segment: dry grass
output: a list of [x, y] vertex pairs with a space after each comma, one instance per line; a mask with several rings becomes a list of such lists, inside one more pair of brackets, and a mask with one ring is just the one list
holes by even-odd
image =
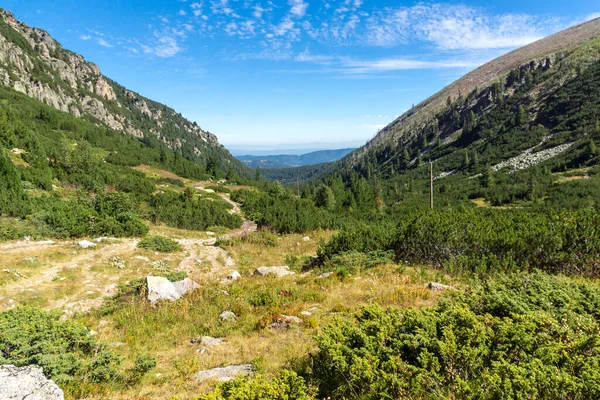
[[[106, 344], [125, 343], [114, 349], [125, 359], [125, 365], [132, 363], [137, 354], [150, 353], [158, 359], [157, 368], [144, 378], [142, 384], [124, 391], [107, 392], [90, 398], [138, 399], [142, 398], [169, 399], [174, 396], [185, 400], [214, 387], [212, 382], [197, 383], [193, 376], [200, 370], [241, 363], [251, 363], [261, 372], [271, 375], [283, 367], [294, 367], [305, 361], [311, 352], [315, 351], [314, 335], [334, 318], [350, 315], [364, 305], [376, 303], [384, 306], [403, 307], [427, 307], [435, 304], [439, 294], [424, 288], [424, 283], [433, 279], [447, 283], [449, 278], [425, 269], [414, 269], [390, 264], [365, 271], [360, 277], [319, 279], [315, 273], [279, 279], [250, 276], [251, 270], [246, 271], [243, 278], [228, 285], [219, 282], [220, 275], [197, 272], [195, 279], [201, 284], [201, 289], [173, 303], [164, 303], [153, 306], [140, 298], [127, 300], [111, 315], [102, 315], [95, 311], [77, 316], [79, 320], [99, 332], [98, 340]], [[302, 235], [281, 236], [277, 247], [243, 242], [227, 248], [238, 262], [242, 256], [248, 265], [281, 265], [289, 253], [299, 256], [314, 254], [319, 240], [329, 238], [334, 232], [312, 232], [310, 242], [302, 242]], [[278, 314], [300, 316], [304, 321], [303, 325], [285, 330], [272, 330], [267, 327]], [[205, 336], [226, 337], [226, 343], [201, 354], [195, 351], [200, 347], [190, 343], [190, 338]], [[218, 315], [225, 310], [233, 310], [239, 318], [235, 324], [219, 322]], [[311, 317], [301, 315], [302, 311], [311, 311]]]
[[141, 165], [133, 168], [143, 173], [147, 176], [153, 178], [168, 178], [173, 179], [184, 180], [184, 179], [175, 174], [171, 172], [148, 165]]
[[[231, 254], [236, 261], [241, 270], [246, 271], [262, 266], [275, 266], [288, 265], [290, 256], [297, 257], [300, 261], [303, 257], [315, 255], [320, 241], [326, 241], [334, 235], [336, 231], [317, 231], [307, 234], [293, 234], [278, 237], [278, 245], [274, 247], [268, 246], [261, 246], [249, 241], [238, 241], [233, 245], [224, 247], [227, 252]], [[303, 237], [309, 237], [311, 241], [304, 241]], [[258, 235], [258, 233], [253, 233], [252, 235]]]

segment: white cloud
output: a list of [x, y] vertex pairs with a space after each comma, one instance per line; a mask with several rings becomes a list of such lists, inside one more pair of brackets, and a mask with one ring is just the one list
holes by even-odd
[[162, 58], [172, 57], [183, 51], [183, 49], [180, 45], [177, 38], [179, 37], [184, 38], [184, 34], [180, 31], [174, 29], [170, 31], [160, 32], [154, 32], [155, 42], [151, 45], [142, 45], [141, 48], [144, 53], [149, 54]]
[[97, 42], [101, 46], [109, 48], [114, 47], [104, 39], [103, 38], [99, 38]]
[[351, 74], [361, 74], [421, 69], [437, 69], [460, 68], [475, 68], [484, 62], [455, 60], [442, 60], [430, 61], [401, 58], [383, 58], [385, 59], [367, 60], [347, 60], [343, 61], [344, 73]]
[[441, 50], [463, 50], [508, 48], [517, 47], [528, 44], [543, 37], [557, 26], [557, 19], [551, 19], [534, 17], [526, 14], [508, 14], [492, 16], [485, 15], [480, 9], [462, 5], [436, 4], [419, 4], [412, 7], [404, 7], [393, 9], [388, 8], [376, 13], [369, 18], [366, 35], [369, 44], [377, 46], [393, 46], [411, 41], [423, 41], [432, 43]]
[[230, 6], [228, 0], [213, 0], [211, 3], [211, 9], [214, 15], [215, 14], [223, 14], [227, 16], [239, 17]]
[[261, 19], [264, 12], [267, 11], [266, 9], [262, 8], [263, 7], [259, 4], [258, 4], [254, 6], [253, 11], [253, 16], [258, 19]]
[[286, 17], [280, 24], [274, 27], [273, 32], [276, 36], [281, 36], [286, 34], [294, 29], [295, 22], [290, 19], [292, 18]]
[[300, 53], [295, 57], [295, 61], [302, 62], [306, 62], [325, 65], [329, 65], [333, 63], [337, 59], [335, 56], [323, 55], [317, 55], [311, 54], [308, 50], [304, 50], [304, 51]]
[[305, 17], [308, 6], [308, 3], [304, 2], [304, 0], [289, 0], [289, 4], [291, 7], [290, 14], [300, 18]]
[[92, 38], [91, 35], [84, 35], [86, 34], [82, 35], [81, 34], [80, 39], [86, 41], [91, 39]]
[[597, 18], [600, 18], [600, 12], [596, 12], [598, 13], [593, 13], [588, 15], [585, 17], [585, 21], [590, 21]]
[[187, 12], [183, 10], [179, 10], [178, 15], [182, 16], [186, 16], [187, 14]]

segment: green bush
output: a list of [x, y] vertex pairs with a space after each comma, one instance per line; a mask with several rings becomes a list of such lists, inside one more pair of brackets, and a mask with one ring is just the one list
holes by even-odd
[[365, 307], [352, 321], [339, 319], [324, 328], [316, 338], [319, 350], [313, 361], [313, 377], [320, 388], [319, 397], [371, 399], [392, 398], [416, 398], [429, 399], [450, 398], [517, 399], [600, 398], [600, 350], [597, 332], [600, 328], [600, 291], [592, 284], [582, 284], [538, 272], [533, 274], [509, 275], [497, 280], [490, 280], [472, 291], [451, 297], [433, 308], [420, 311], [413, 309], [382, 309], [376, 306]]
[[264, 376], [260, 375], [253, 377], [241, 377], [231, 381], [219, 384], [214, 392], [197, 397], [196, 400], [263, 400], [267, 399], [272, 400], [308, 400], [315, 399], [315, 394], [313, 388], [308, 388], [303, 378], [298, 376], [292, 371], [282, 370], [272, 381], [268, 381]]
[[138, 248], [148, 249], [160, 252], [171, 252], [180, 251], [182, 248], [177, 242], [171, 239], [161, 236], [153, 236], [145, 238], [138, 243]]
[[112, 353], [96, 343], [86, 327], [74, 322], [60, 320], [61, 314], [58, 310], [50, 312], [28, 307], [19, 307], [0, 313], [0, 364], [13, 364], [18, 366], [35, 365], [43, 367], [45, 375], [59, 384], [84, 380], [96, 383], [111, 381], [118, 373], [119, 359]]
[[321, 246], [318, 253], [321, 265], [347, 252], [393, 251], [397, 259], [415, 264], [426, 264], [452, 272], [487, 273], [491, 272], [540, 269], [555, 273], [568, 273], [595, 276], [599, 275], [600, 249], [600, 213], [594, 210], [562, 211], [549, 212], [517, 210], [454, 209], [456, 210], [418, 212], [398, 218], [396, 225], [381, 222], [358, 224], [344, 228], [327, 243]]
[[384, 251], [379, 250], [366, 253], [355, 251], [344, 252], [340, 254], [336, 254], [326, 261], [322, 268], [325, 271], [336, 271], [341, 275], [345, 275], [359, 273], [364, 270], [392, 262], [394, 258], [394, 253], [391, 251]]

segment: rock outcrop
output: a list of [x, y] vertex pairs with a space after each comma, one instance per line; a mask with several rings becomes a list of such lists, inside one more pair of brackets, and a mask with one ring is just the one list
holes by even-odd
[[0, 399], [5, 400], [64, 400], [64, 393], [53, 381], [48, 379], [44, 376], [42, 368], [36, 366], [16, 367], [13, 365], [0, 365]]

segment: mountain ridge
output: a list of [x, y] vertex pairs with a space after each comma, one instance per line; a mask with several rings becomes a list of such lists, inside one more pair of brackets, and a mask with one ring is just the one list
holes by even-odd
[[474, 91], [484, 88], [501, 79], [516, 68], [523, 68], [526, 64], [530, 64], [529, 69], [549, 68], [566, 52], [600, 35], [600, 17], [566, 29], [523, 47], [516, 49], [489, 62], [470, 72], [413, 107], [380, 130], [368, 143], [342, 159], [343, 167], [352, 167], [357, 165], [368, 151], [401, 143], [415, 132], [427, 125], [450, 101], [454, 101]]
[[43, 29], [30, 27], [18, 19], [9, 11], [0, 8], [0, 83], [45, 103], [57, 109], [142, 139], [158, 140], [188, 159], [206, 165], [211, 157], [218, 159], [221, 170], [233, 169], [238, 173], [248, 175], [249, 171], [222, 146], [215, 135], [202, 129], [197, 123], [186, 119], [172, 108], [154, 101], [128, 89], [102, 74], [98, 65], [88, 61], [82, 56], [64, 48]]
[[312, 165], [336, 161], [356, 149], [354, 148], [343, 148], [345, 149], [326, 150], [322, 150], [305, 153], [300, 155], [284, 154], [278, 154], [262, 156], [247, 155], [235, 156], [251, 168], [261, 167], [262, 168], [288, 168]]

